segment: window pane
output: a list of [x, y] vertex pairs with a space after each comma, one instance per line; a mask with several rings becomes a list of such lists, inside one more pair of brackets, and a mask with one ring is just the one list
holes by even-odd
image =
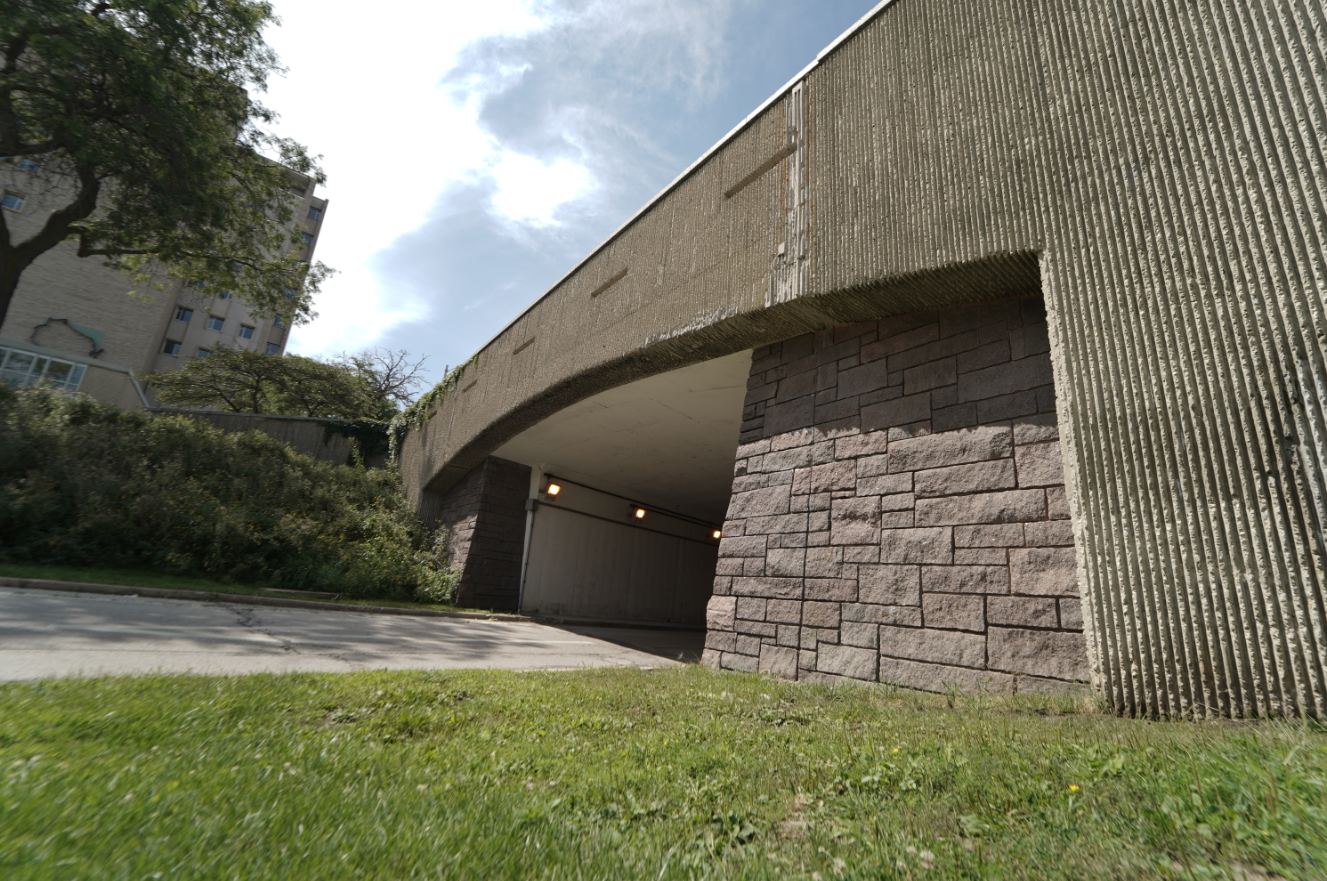
[[273, 343], [268, 343], [266, 347], [266, 354], [275, 354], [279, 353], [280, 349], [280, 345]]
[[321, 209], [316, 207], [310, 207], [308, 211], [308, 219], [318, 220], [321, 215]]
[[68, 378], [72, 370], [73, 365], [66, 363], [50, 361], [42, 378], [56, 384], [63, 385]]
[[29, 383], [29, 376], [35, 357], [30, 354], [17, 351], [11, 351], [0, 374], [0, 379], [12, 385], [25, 385]]
[[7, 360], [6, 367], [11, 370], [21, 372], [25, 374], [29, 372], [35, 359], [35, 355], [17, 351], [13, 351]]
[[242, 325], [237, 334], [239, 338], [248, 340], [253, 338], [255, 329], [252, 327]]
[[24, 197], [11, 193], [6, 192], [0, 199], [0, 204], [5, 208], [17, 211], [22, 209], [25, 200]]

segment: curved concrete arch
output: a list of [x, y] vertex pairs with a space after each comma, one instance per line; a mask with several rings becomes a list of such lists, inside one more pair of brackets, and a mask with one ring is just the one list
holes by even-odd
[[685, 365], [864, 319], [1040, 289], [1045, 297], [1093, 683], [1119, 710], [1136, 713], [1327, 714], [1327, 615], [1324, 526], [1327, 515], [1327, 179], [1322, 175], [1327, 128], [1326, 12], [1314, 4], [1098, 0], [900, 0], [884, 5], [481, 349], [474, 366], [403, 446], [402, 478], [421, 508], [526, 427], [596, 392]]

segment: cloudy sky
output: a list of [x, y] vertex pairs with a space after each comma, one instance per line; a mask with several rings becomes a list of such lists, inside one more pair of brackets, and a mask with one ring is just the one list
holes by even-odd
[[321, 0], [273, 0], [283, 25], [267, 35], [290, 72], [273, 80], [264, 101], [283, 116], [278, 130], [321, 154], [329, 180], [321, 194], [331, 200], [316, 257], [339, 270], [318, 300], [319, 319], [293, 333], [291, 351], [320, 356], [381, 345], [429, 356], [430, 380], [474, 351], [875, 4], [876, 0], [425, 0], [380, 0], [372, 4], [334, 4]]

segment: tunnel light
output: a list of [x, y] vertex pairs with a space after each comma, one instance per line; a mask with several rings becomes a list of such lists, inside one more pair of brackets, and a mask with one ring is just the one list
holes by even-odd
[[719, 529], [714, 529], [712, 533], [712, 537], [716, 540], [722, 539], [722, 531]]
[[646, 511], [644, 508], [636, 507], [634, 510], [634, 518], [639, 520], [643, 519], [646, 515]]
[[544, 491], [550, 496], [555, 497], [559, 494], [562, 488], [560, 484], [551, 480]]

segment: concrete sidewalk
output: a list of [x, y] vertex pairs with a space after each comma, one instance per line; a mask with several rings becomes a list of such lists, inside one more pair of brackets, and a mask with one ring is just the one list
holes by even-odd
[[[594, 628], [563, 629], [529, 622], [379, 615], [119, 596], [0, 588], [0, 681], [81, 675], [165, 673], [241, 674], [263, 672], [341, 672], [366, 669], [500, 668], [518, 670], [545, 670], [621, 666], [654, 667], [677, 663], [664, 655], [687, 656], [675, 647], [676, 636], [659, 636], [663, 650], [656, 655], [594, 637]], [[650, 631], [628, 634], [633, 643], [653, 648]]]

